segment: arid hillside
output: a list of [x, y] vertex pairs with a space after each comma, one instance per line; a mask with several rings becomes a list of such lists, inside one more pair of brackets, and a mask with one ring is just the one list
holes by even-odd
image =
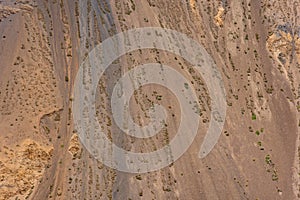
[[[0, 0], [0, 200], [21, 199], [45, 200], [50, 199], [127, 199], [188, 199], [202, 200], [247, 199], [252, 200], [280, 199], [285, 200], [300, 199], [300, 53], [300, 2], [296, 0], [279, 1], [271, 0], [115, 0]], [[163, 128], [154, 136], [144, 139], [127, 135], [118, 126], [113, 117], [111, 98], [117, 81], [126, 73], [142, 64], [157, 63], [170, 66], [188, 80], [199, 101], [194, 102], [198, 107], [199, 125], [197, 134], [188, 150], [177, 160], [168, 166], [156, 171], [144, 173], [127, 173], [110, 168], [94, 157], [82, 143], [73, 119], [74, 84], [78, 70], [93, 49], [107, 39], [121, 32], [142, 27], [158, 27], [175, 30], [198, 42], [207, 52], [214, 61], [224, 83], [227, 107], [225, 122], [220, 138], [210, 153], [200, 160], [198, 154], [213, 115], [211, 100], [207, 84], [202, 76], [189, 61], [170, 52], [154, 48], [136, 50], [122, 55], [110, 65], [99, 80], [96, 92], [96, 118], [109, 140], [126, 151], [145, 153], [155, 151], [169, 144], [176, 135], [181, 119], [180, 102], [168, 88], [155, 84], [144, 85], [134, 92], [128, 105], [133, 122], [145, 127], [150, 122], [149, 111], [157, 103], [166, 109], [166, 120]], [[133, 75], [132, 79], [140, 79], [140, 75]], [[187, 127], [186, 132], [192, 131]]]

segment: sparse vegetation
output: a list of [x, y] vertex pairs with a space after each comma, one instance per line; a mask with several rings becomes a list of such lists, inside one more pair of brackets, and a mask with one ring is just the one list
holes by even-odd
[[257, 117], [256, 116], [253, 112], [252, 114], [252, 120], [256, 120]]

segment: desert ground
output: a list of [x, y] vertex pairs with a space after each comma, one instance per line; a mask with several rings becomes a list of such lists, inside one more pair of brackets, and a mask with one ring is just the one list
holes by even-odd
[[[273, 0], [167, 0], [0, 0], [0, 200], [21, 199], [45, 200], [50, 199], [132, 199], [194, 199], [198, 200], [233, 199], [244, 199], [257, 200], [280, 199], [285, 200], [300, 199], [300, 114], [300, 2], [296, 0], [279, 1]], [[113, 120], [110, 99], [116, 81], [125, 73], [141, 64], [150, 63], [159, 63], [170, 66], [191, 82], [198, 98], [198, 104], [201, 112], [197, 136], [186, 152], [176, 161], [163, 169], [146, 173], [127, 173], [108, 167], [92, 156], [79, 139], [73, 120], [73, 111], [72, 107], [74, 82], [80, 65], [91, 50], [106, 39], [123, 31], [144, 27], [160, 27], [175, 30], [185, 34], [202, 45], [215, 62], [224, 82], [227, 108], [225, 124], [218, 142], [210, 153], [203, 160], [198, 157], [199, 149], [211, 120], [211, 105], [206, 83], [201, 76], [188, 61], [172, 53], [153, 48], [130, 52], [117, 59], [105, 72], [98, 83], [96, 98], [97, 118], [108, 139], [128, 151], [144, 153], [154, 151], [168, 144], [175, 135], [180, 123], [180, 107], [175, 95], [166, 88], [155, 84], [145, 85], [138, 89], [130, 99], [130, 113], [134, 121], [142, 127], [149, 122], [148, 110], [154, 104], [159, 104], [167, 110], [167, 126], [156, 135], [146, 139], [137, 138], [124, 134]]]

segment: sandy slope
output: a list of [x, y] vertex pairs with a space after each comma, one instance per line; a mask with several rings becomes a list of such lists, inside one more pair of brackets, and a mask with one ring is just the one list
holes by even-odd
[[[285, 3], [278, 1], [201, 1], [127, 0], [113, 1], [96, 0], [84, 1], [62, 0], [44, 1], [40, 0], [22, 1], [8, 1], [0, 1], [0, 195], [0, 199], [203, 199], [295, 199], [299, 198], [299, 139], [300, 37], [299, 6], [295, 0], [289, 0]], [[159, 62], [173, 67], [194, 83], [197, 93], [202, 114], [197, 137], [186, 153], [172, 165], [159, 171], [143, 174], [129, 174], [110, 169], [91, 157], [89, 153], [81, 144], [74, 129], [72, 119], [72, 87], [79, 65], [93, 47], [113, 34], [136, 27], [147, 27], [156, 26], [173, 29], [184, 33], [202, 44], [215, 61], [224, 79], [227, 96], [227, 113], [225, 126], [219, 141], [213, 151], [204, 159], [198, 159], [198, 152], [210, 120], [209, 100], [206, 86], [199, 74], [194, 71], [188, 62], [170, 53], [153, 49], [133, 52], [123, 56], [109, 68], [99, 82], [97, 94], [98, 118], [110, 138], [118, 145], [128, 150], [139, 152], [152, 151], [163, 146], [175, 135], [178, 128], [180, 112], [175, 96], [165, 88], [154, 85], [143, 86], [131, 99], [131, 112], [134, 120], [142, 125], [148, 122], [144, 112], [154, 103], [159, 103], [168, 109], [168, 127], [156, 136], [146, 140], [138, 139], [124, 135], [111, 118], [110, 101], [109, 97], [116, 81], [124, 73], [133, 67], [144, 63]], [[157, 99], [156, 94], [162, 95], [162, 100]]]

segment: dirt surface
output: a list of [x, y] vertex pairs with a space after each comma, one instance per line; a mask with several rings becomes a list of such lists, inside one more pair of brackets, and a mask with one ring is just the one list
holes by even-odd
[[[300, 148], [299, 143], [300, 109], [300, 6], [297, 0], [278, 1], [272, 0], [253, 1], [213, 0], [206, 1], [194, 0], [120, 0], [116, 1], [104, 0], [53, 0], [49, 1], [37, 0], [0, 0], [0, 199], [184, 199], [278, 199], [287, 200], [300, 198]], [[80, 64], [94, 47], [114, 34], [134, 28], [151, 26], [171, 29], [184, 33], [201, 44], [214, 60], [223, 78], [226, 90], [227, 112], [225, 125], [218, 142], [211, 153], [203, 159], [199, 159], [198, 152], [209, 125], [211, 112], [210, 99], [206, 84], [200, 74], [195, 71], [189, 62], [169, 52], [155, 49], [148, 49], [132, 52], [122, 56], [109, 67], [99, 81], [97, 91], [97, 116], [102, 128], [110, 139], [119, 146], [129, 151], [140, 152], [150, 152], [165, 146], [176, 134], [180, 121], [179, 103], [174, 94], [164, 87], [155, 84], [143, 86], [131, 97], [130, 112], [134, 121], [142, 126], [149, 122], [148, 109], [154, 104], [160, 104], [167, 109], [167, 126], [155, 136], [147, 139], [134, 138], [123, 133], [112, 118], [110, 98], [117, 80], [129, 70], [142, 64], [154, 62], [171, 66], [191, 82], [199, 99], [198, 103], [201, 111], [200, 124], [197, 136], [187, 152], [171, 165], [158, 171], [141, 174], [124, 173], [110, 168], [93, 158], [78, 138], [72, 117], [73, 85]]]

